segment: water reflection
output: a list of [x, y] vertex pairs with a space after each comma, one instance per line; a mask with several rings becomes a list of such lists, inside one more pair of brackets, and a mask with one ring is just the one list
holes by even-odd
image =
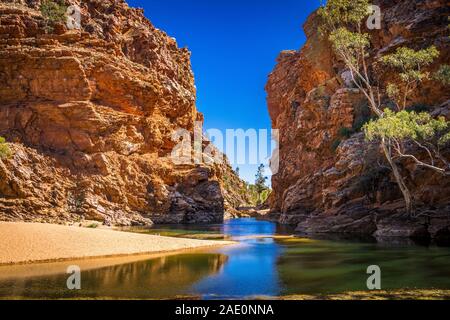
[[202, 295], [205, 299], [212, 298], [235, 298], [252, 296], [256, 295], [277, 296], [280, 292], [281, 287], [277, 269], [277, 261], [282, 253], [282, 248], [271, 238], [244, 238], [247, 236], [270, 236], [276, 234], [276, 224], [263, 221], [258, 221], [251, 219], [240, 219], [227, 222], [223, 227], [222, 233], [230, 236], [235, 239], [240, 239], [241, 245], [237, 247], [227, 247], [220, 250], [220, 253], [227, 255], [229, 259], [220, 272], [201, 281], [193, 287], [193, 291]]
[[311, 241], [306, 245], [300, 245], [294, 241], [290, 243], [284, 241], [285, 252], [278, 262], [278, 271], [281, 280], [285, 285], [283, 294], [316, 294], [339, 293], [351, 291], [363, 291], [367, 290], [366, 282], [368, 277], [366, 273], [368, 265], [379, 265], [382, 272], [382, 288], [386, 290], [411, 288], [416, 289], [450, 289], [450, 248], [417, 246], [402, 244], [391, 244], [325, 241]]
[[65, 284], [67, 277], [62, 271], [52, 273], [52, 265], [47, 264], [37, 268], [44, 268], [24, 276], [15, 270], [6, 271], [4, 267], [0, 268], [0, 297], [57, 298], [172, 298], [189, 295], [200, 296], [206, 299], [231, 298], [246, 298], [256, 296], [272, 296], [296, 294], [315, 294], [340, 293], [350, 291], [367, 290], [366, 284], [367, 278], [366, 270], [369, 265], [380, 265], [382, 272], [382, 289], [424, 288], [450, 289], [450, 248], [433, 246], [415, 246], [408, 243], [361, 241], [310, 239], [273, 236], [283, 234], [290, 234], [293, 230], [284, 230], [273, 223], [248, 219], [240, 219], [227, 222], [223, 225], [203, 226], [157, 226], [158, 230], [170, 230], [171, 234], [191, 234], [206, 233], [223, 234], [239, 241], [239, 245], [197, 253], [177, 255], [111, 264], [82, 269], [82, 291], [67, 291]]
[[227, 257], [220, 254], [187, 254], [162, 257], [154, 259], [90, 270], [82, 272], [82, 290], [76, 291], [67, 290], [66, 285], [67, 275], [63, 274], [47, 276], [5, 280], [0, 280], [0, 297], [55, 298], [140, 298], [169, 298], [189, 293], [192, 285], [204, 277], [218, 272], [227, 261]]

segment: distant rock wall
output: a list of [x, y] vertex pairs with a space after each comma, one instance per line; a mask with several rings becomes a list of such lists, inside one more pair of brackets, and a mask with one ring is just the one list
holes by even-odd
[[223, 175], [232, 169], [227, 165], [174, 165], [170, 158], [171, 152], [176, 144], [171, 134], [179, 127], [194, 132], [194, 122], [204, 120], [195, 107], [196, 91], [190, 61], [190, 51], [177, 47], [176, 40], [153, 26], [144, 16], [142, 10], [130, 8], [123, 0], [64, 1], [67, 5], [76, 4], [80, 6], [82, 17], [82, 30], [68, 30], [65, 23], [56, 23], [49, 29], [39, 10], [40, 1], [0, 1], [0, 136], [6, 137], [14, 156], [0, 161], [0, 220], [15, 221], [72, 222], [87, 220], [94, 220], [109, 224], [127, 225], [131, 224], [223, 222], [225, 208]]
[[[333, 53], [329, 42], [318, 34], [318, 17], [314, 13], [305, 24], [305, 31], [308, 39], [301, 51], [286, 51], [279, 54], [278, 63], [267, 82], [268, 105], [274, 129], [280, 129], [280, 171], [272, 179], [274, 193], [271, 199], [272, 212], [281, 212], [281, 223], [299, 224], [299, 230], [309, 233], [324, 232], [373, 234], [377, 229], [380, 235], [396, 233], [387, 231], [386, 225], [396, 226], [392, 217], [402, 213], [404, 206], [401, 194], [377, 146], [366, 142], [360, 128], [370, 116], [366, 101], [361, 93], [346, 81], [344, 66]], [[443, 0], [403, 0], [387, 1], [375, 2], [381, 6], [383, 15], [382, 30], [370, 31], [372, 44], [371, 57], [372, 61], [400, 46], [407, 46], [418, 49], [434, 45], [441, 51], [440, 59], [430, 69], [435, 72], [440, 64], [450, 62], [448, 19], [448, 2]], [[401, 167], [421, 212], [429, 210], [440, 217], [437, 223], [421, 220], [411, 224], [433, 234], [450, 232], [450, 178], [419, 168], [408, 162], [402, 162]], [[435, 82], [430, 81], [422, 85], [409, 104], [427, 106], [434, 115], [443, 115], [450, 119], [449, 88]], [[382, 83], [393, 76], [382, 69], [380, 75]], [[399, 236], [409, 236], [416, 231], [405, 227]], [[450, 158], [449, 150], [444, 150], [445, 156]], [[386, 224], [385, 215], [393, 221]], [[399, 225], [404, 222], [399, 216]]]

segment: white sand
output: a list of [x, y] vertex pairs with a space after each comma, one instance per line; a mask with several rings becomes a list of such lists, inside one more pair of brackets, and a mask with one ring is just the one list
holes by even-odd
[[14, 223], [0, 222], [0, 265], [31, 263], [94, 258], [99, 257], [110, 257], [169, 252], [234, 244], [234, 242], [224, 241], [209, 241], [164, 237], [99, 229], [93, 229], [46, 224], [28, 223]]

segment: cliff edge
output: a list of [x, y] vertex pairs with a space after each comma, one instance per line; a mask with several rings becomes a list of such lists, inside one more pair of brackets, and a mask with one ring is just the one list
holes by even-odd
[[203, 121], [203, 116], [195, 109], [196, 91], [188, 50], [178, 48], [176, 40], [154, 26], [145, 18], [142, 10], [130, 8], [123, 0], [90, 1], [64, 0], [63, 5], [79, 5], [81, 14], [81, 28], [69, 30], [66, 23], [50, 21], [41, 12], [41, 1], [29, 0], [1, 0], [0, 5], [0, 135], [6, 137], [13, 156], [0, 161], [0, 220], [62, 223], [92, 220], [119, 225], [163, 223], [210, 223], [223, 221], [227, 203], [232, 202], [223, 180], [224, 173], [234, 174], [228, 165], [175, 165], [170, 157], [177, 142], [171, 138], [174, 131], [182, 128], [193, 134], [195, 123]]

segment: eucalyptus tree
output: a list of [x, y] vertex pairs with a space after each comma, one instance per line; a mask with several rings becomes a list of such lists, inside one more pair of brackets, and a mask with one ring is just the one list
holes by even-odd
[[[444, 157], [441, 156], [439, 148], [449, 142], [448, 130], [450, 126], [443, 118], [436, 120], [426, 113], [410, 113], [406, 111], [409, 97], [422, 81], [430, 79], [431, 75], [423, 69], [432, 64], [439, 55], [438, 50], [434, 47], [417, 51], [409, 48], [399, 48], [395, 53], [382, 57], [378, 62], [394, 70], [394, 78], [398, 80], [397, 84], [389, 83], [385, 88], [381, 88], [378, 81], [373, 78], [369, 51], [371, 46], [370, 35], [364, 31], [364, 23], [371, 13], [369, 0], [328, 0], [326, 4], [317, 11], [321, 21], [320, 33], [328, 38], [337, 57], [342, 60], [349, 72], [352, 82], [366, 98], [370, 109], [378, 117], [364, 127], [367, 139], [371, 141], [378, 141], [385, 156], [391, 168], [396, 181], [404, 197], [407, 214], [413, 214], [414, 210], [413, 197], [397, 163], [397, 158], [405, 158], [412, 159], [418, 165], [432, 169], [442, 174], [448, 174], [449, 167]], [[408, 152], [410, 142], [428, 152], [429, 162], [421, 161], [414, 155]], [[397, 113], [387, 108], [383, 103], [383, 96], [388, 96], [397, 106]], [[442, 68], [438, 76], [445, 79], [448, 69]], [[433, 140], [439, 140], [437, 145], [433, 144]], [[441, 135], [439, 139], [435, 139], [437, 135]]]

